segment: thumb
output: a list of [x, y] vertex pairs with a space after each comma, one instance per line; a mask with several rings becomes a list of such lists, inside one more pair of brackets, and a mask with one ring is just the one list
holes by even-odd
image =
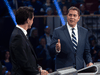
[[58, 43], [60, 43], [60, 39], [58, 39]]

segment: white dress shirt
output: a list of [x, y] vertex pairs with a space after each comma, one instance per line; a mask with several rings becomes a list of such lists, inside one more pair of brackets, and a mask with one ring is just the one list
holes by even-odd
[[[74, 30], [76, 37], [77, 45], [78, 43], [78, 32], [77, 23], [76, 26], [75, 25]], [[72, 27], [68, 25], [68, 21], [67, 23], [67, 28], [70, 35], [71, 41], [72, 39]], [[61, 52], [56, 50], [57, 53], [59, 53]]]
[[17, 25], [16, 26], [16, 27], [22, 30], [25, 36], [27, 36], [27, 31], [21, 27]]
[[[75, 25], [74, 30], [76, 37], [77, 45], [78, 43], [78, 32], [77, 23], [76, 26]], [[68, 21], [67, 23], [67, 27], [70, 35], [71, 41], [72, 39], [72, 27], [68, 25]]]

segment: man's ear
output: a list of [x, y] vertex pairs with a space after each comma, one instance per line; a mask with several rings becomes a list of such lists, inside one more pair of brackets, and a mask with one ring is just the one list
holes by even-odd
[[80, 19], [80, 15], [78, 19], [79, 21]]
[[27, 22], [29, 22], [29, 18], [28, 17]]
[[28, 18], [25, 23], [28, 23], [29, 22], [29, 18]]

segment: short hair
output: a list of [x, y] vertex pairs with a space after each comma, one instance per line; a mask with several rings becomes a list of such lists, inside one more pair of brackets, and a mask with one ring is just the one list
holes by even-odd
[[50, 7], [49, 6], [46, 10], [46, 13], [49, 11], [53, 12], [52, 8]]
[[80, 10], [76, 7], [72, 6], [68, 9], [67, 14], [68, 14], [70, 10], [76, 10], [77, 11], [79, 16], [80, 16]]
[[31, 19], [32, 19], [32, 17], [34, 14], [33, 8], [32, 7], [28, 7], [24, 6], [25, 7], [20, 7], [16, 12], [15, 17], [16, 15], [16, 20], [17, 24], [21, 25], [19, 24], [25, 24], [25, 20], [26, 22], [28, 18]]

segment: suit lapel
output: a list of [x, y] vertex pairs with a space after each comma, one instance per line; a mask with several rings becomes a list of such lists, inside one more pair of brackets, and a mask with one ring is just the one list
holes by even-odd
[[33, 48], [29, 40], [26, 38], [26, 40], [28, 43], [30, 47], [32, 52], [34, 55], [37, 61], [37, 57], [34, 50], [33, 49]]
[[65, 25], [63, 30], [67, 39], [69, 42], [69, 43], [73, 49], [71, 50], [75, 51], [74, 50], [71, 39], [67, 26]]
[[36, 55], [30, 42], [27, 38], [22, 31], [21, 29], [20, 31], [20, 29], [16, 27], [21, 33], [21, 34], [26, 41], [26, 42], [30, 47], [32, 52], [36, 59], [37, 61], [37, 56]]
[[76, 26], [78, 27], [78, 40], [77, 49], [78, 51], [78, 48], [81, 42], [81, 31], [80, 26]]

